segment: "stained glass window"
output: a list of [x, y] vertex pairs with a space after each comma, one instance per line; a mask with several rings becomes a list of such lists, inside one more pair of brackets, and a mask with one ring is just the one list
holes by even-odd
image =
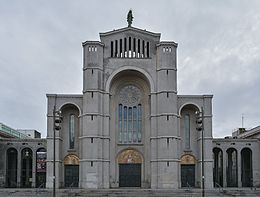
[[142, 116], [142, 106], [140, 103], [141, 94], [140, 90], [136, 86], [130, 85], [128, 85], [121, 89], [120, 93], [119, 94], [119, 100], [120, 104], [118, 106], [118, 123], [119, 135], [118, 137], [119, 143], [140, 143], [142, 140], [142, 122], [141, 124]]

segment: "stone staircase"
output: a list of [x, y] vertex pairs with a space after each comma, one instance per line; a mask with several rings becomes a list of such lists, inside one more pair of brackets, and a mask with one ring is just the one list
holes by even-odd
[[[116, 197], [158, 197], [199, 197], [203, 196], [200, 189], [172, 189], [174, 190], [166, 189], [156, 189], [158, 190], [150, 189], [130, 189], [127, 188], [123, 189], [97, 189], [93, 190], [79, 189], [56, 189], [56, 197]], [[260, 189], [255, 189], [253, 190], [249, 188], [222, 188], [224, 189], [219, 189], [205, 190], [205, 197], [215, 197], [219, 196], [228, 197], [241, 196], [260, 197]], [[52, 197], [52, 193], [53, 194], [51, 189], [17, 189], [19, 188], [11, 189], [0, 189], [0, 197], [6, 197], [10, 196], [15, 197]]]

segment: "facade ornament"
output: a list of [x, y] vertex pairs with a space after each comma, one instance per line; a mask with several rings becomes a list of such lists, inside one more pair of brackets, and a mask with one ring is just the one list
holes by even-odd
[[123, 87], [120, 92], [119, 95], [119, 99], [120, 103], [126, 106], [130, 106], [129, 107], [138, 105], [140, 103], [141, 97], [141, 93], [140, 89], [135, 86], [131, 85], [126, 85], [128, 86]]
[[129, 27], [131, 27], [132, 23], [134, 16], [133, 18], [132, 10], [130, 9], [127, 15], [128, 28]]

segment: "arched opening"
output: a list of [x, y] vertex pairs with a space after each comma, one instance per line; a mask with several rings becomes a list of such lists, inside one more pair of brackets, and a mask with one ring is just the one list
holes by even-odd
[[213, 179], [214, 187], [219, 187], [219, 186], [223, 187], [223, 153], [221, 149], [219, 148], [214, 148], [213, 151], [214, 158], [213, 175]]
[[10, 187], [13, 188], [17, 187], [17, 156], [18, 154], [16, 149], [14, 148], [9, 148], [7, 151], [7, 160], [6, 177], [6, 187]]
[[61, 107], [62, 117], [63, 117], [62, 124], [62, 130], [61, 135], [63, 139], [63, 148], [73, 150], [77, 150], [80, 148], [78, 147], [79, 141], [78, 142], [79, 134], [79, 120], [80, 110], [77, 106], [73, 104], [67, 103]]
[[185, 104], [180, 110], [180, 114], [181, 118], [180, 123], [181, 134], [182, 142], [182, 149], [186, 151], [196, 150], [198, 144], [197, 143], [195, 139], [199, 138], [198, 137], [198, 133], [196, 129], [196, 123], [195, 125], [196, 120], [196, 116], [195, 112], [198, 111], [199, 111], [199, 109], [196, 105], [192, 104]]
[[[149, 187], [151, 178], [150, 175], [151, 166], [150, 162], [151, 150], [147, 147], [150, 147], [151, 125], [150, 121], [151, 107], [150, 98], [151, 100], [151, 91], [153, 91], [153, 83], [151, 78], [148, 73], [139, 68], [127, 66], [120, 68], [112, 74], [110, 76], [106, 84], [106, 89], [110, 96], [107, 100], [107, 109], [110, 114], [109, 122], [110, 146], [110, 157], [115, 158], [111, 163], [111, 175], [110, 179], [111, 187]], [[126, 148], [127, 145], [127, 149], [134, 149], [146, 156], [144, 163], [140, 164], [135, 163], [129, 164], [118, 164], [116, 158], [118, 158], [116, 153], [120, 152]], [[136, 174], [130, 180], [129, 170]], [[125, 183], [123, 177], [129, 177], [125, 179]], [[136, 183], [134, 183], [134, 179], [136, 179]], [[129, 182], [132, 180], [133, 183]]]
[[196, 161], [194, 156], [189, 154], [186, 154], [181, 157], [181, 187], [195, 187], [195, 165]]
[[46, 157], [47, 159], [46, 149], [44, 148], [39, 148], [36, 152], [36, 187], [39, 188], [43, 188], [45, 187], [46, 179]]
[[238, 185], [238, 178], [237, 171], [238, 173], [237, 162], [237, 150], [233, 148], [229, 148], [226, 152], [227, 152], [227, 164], [226, 173], [227, 183], [227, 187], [237, 187]]
[[141, 154], [137, 151], [132, 149], [128, 149], [121, 152], [118, 157], [119, 173], [119, 187], [141, 187], [141, 183], [142, 165], [142, 158]]
[[25, 188], [29, 188], [32, 187], [32, 150], [29, 148], [24, 148], [21, 153], [21, 187]]
[[79, 179], [79, 160], [78, 156], [71, 154], [72, 155], [67, 155], [64, 159], [64, 179], [65, 187], [78, 187]]
[[247, 148], [243, 148], [241, 152], [241, 173], [242, 183], [242, 187], [251, 187], [253, 186], [253, 182], [252, 165], [252, 153], [251, 149]]

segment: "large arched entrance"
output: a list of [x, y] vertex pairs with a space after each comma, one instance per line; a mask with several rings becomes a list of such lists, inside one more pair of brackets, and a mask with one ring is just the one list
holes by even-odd
[[70, 154], [72, 155], [67, 155], [64, 160], [64, 179], [65, 177], [64, 183], [65, 181], [65, 187], [78, 187], [79, 179], [79, 159], [76, 155]]
[[14, 148], [9, 148], [7, 151], [7, 164], [6, 179], [7, 187], [17, 187], [17, 156], [18, 154], [16, 149]]
[[128, 150], [124, 150], [123, 153], [122, 151], [118, 157], [119, 173], [119, 187], [141, 187], [141, 183], [142, 165], [142, 157], [138, 151], [131, 149]]
[[196, 161], [194, 157], [195, 156], [193, 156], [189, 154], [186, 154], [181, 157], [181, 187], [195, 187], [195, 165]]
[[251, 149], [247, 148], [243, 148], [241, 152], [241, 169], [242, 187], [252, 187], [253, 185], [252, 165], [252, 153]]

